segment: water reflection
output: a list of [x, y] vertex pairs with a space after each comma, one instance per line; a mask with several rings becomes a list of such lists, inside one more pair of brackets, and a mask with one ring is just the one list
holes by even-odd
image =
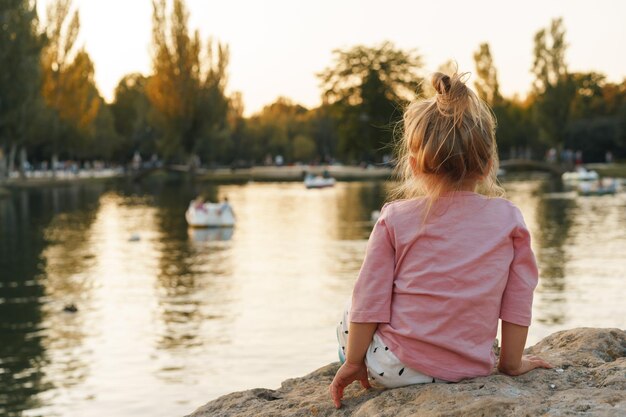
[[337, 196], [336, 204], [338, 208], [339, 220], [340, 225], [338, 238], [342, 240], [362, 239], [368, 236], [372, 228], [371, 215], [372, 211], [380, 209], [386, 200], [389, 189], [389, 184], [384, 182], [367, 182], [365, 183], [352, 183], [340, 184], [343, 186]]
[[[29, 416], [184, 415], [208, 400], [226, 392], [258, 386], [275, 387], [286, 378], [305, 373], [335, 359], [334, 323], [359, 271], [371, 226], [370, 213], [381, 206], [388, 192], [388, 183], [340, 183], [332, 189], [307, 190], [299, 184], [250, 184], [242, 186], [216, 186], [197, 184], [170, 185], [156, 182], [140, 186], [127, 184], [96, 185], [24, 190], [0, 202], [0, 414], [13, 416], [26, 409]], [[561, 192], [559, 185], [537, 179], [507, 182], [506, 186], [513, 201], [520, 207], [530, 227], [542, 277], [536, 295], [530, 343], [558, 329], [583, 325], [624, 327], [626, 314], [621, 299], [626, 262], [622, 254], [626, 239], [626, 195], [584, 198]], [[238, 226], [228, 229], [188, 229], [183, 216], [190, 200], [201, 193], [216, 201], [227, 195], [238, 216]], [[63, 313], [63, 305], [74, 302], [79, 310], [74, 314]]]
[[233, 235], [234, 231], [234, 227], [223, 227], [219, 228], [188, 228], [188, 233], [190, 238], [193, 242], [200, 243], [223, 241], [227, 241], [231, 239]]
[[[101, 187], [95, 186], [88, 190], [77, 187], [43, 190], [24, 190], [17, 192], [13, 199], [0, 200], [0, 415], [20, 415], [21, 411], [44, 407], [51, 396], [40, 395], [56, 387], [68, 388], [82, 381], [86, 373], [86, 359], [80, 345], [85, 333], [82, 321], [62, 312], [65, 299], [87, 297], [83, 280], [73, 276], [90, 258], [81, 239], [77, 240], [75, 230], [87, 229], [93, 218], [83, 213], [84, 209], [96, 206]], [[77, 222], [65, 222], [72, 213], [80, 213]], [[63, 213], [58, 219], [56, 213]]]
[[[626, 244], [626, 222], [623, 213], [626, 200], [626, 194], [597, 197], [584, 197], [564, 190], [562, 184], [546, 180], [527, 181], [506, 183], [511, 199], [521, 208], [531, 232], [540, 271], [540, 282], [535, 294], [533, 326], [529, 335], [529, 343], [533, 343], [557, 329], [585, 326], [605, 327], [609, 325], [623, 327], [625, 323], [623, 318], [615, 318], [615, 312], [622, 309], [619, 294], [624, 293], [622, 278], [626, 264], [621, 254]], [[603, 300], [602, 308], [597, 307], [598, 300]]]

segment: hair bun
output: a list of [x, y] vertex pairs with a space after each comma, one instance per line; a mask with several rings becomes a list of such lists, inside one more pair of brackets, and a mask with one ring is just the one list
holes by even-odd
[[431, 82], [436, 91], [440, 94], [445, 94], [449, 92], [451, 88], [451, 80], [449, 76], [440, 72], [437, 72], [433, 74]]

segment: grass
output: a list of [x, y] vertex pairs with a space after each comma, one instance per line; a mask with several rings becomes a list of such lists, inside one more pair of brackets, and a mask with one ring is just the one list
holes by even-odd
[[590, 164], [586, 165], [587, 168], [594, 170], [602, 177], [617, 177], [626, 178], [626, 162], [619, 162], [621, 163], [601, 164]]

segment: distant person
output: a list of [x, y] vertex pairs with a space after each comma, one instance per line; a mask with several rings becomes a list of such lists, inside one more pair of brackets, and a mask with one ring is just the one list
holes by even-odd
[[141, 167], [142, 162], [142, 158], [139, 152], [137, 151], [135, 151], [132, 160], [132, 168], [135, 170], [139, 170]]
[[205, 202], [206, 204], [207, 200], [206, 198], [203, 194], [199, 194], [193, 201], [193, 205], [194, 209], [199, 210], [206, 211]]
[[581, 150], [577, 150], [575, 153], [575, 163], [576, 167], [578, 167], [582, 165], [583, 161], [583, 154]]
[[613, 161], [613, 155], [611, 151], [607, 151], [605, 154], [605, 161], [607, 164], [611, 164]]
[[235, 217], [233, 209], [229, 202], [228, 198], [229, 197], [225, 196], [218, 210], [218, 214], [220, 215], [228, 211]]
[[[345, 387], [358, 380], [365, 389], [370, 387], [369, 377], [387, 388], [420, 383], [451, 382], [492, 374], [495, 363], [492, 347], [497, 334], [498, 320], [502, 319], [502, 341], [498, 370], [512, 376], [524, 374], [537, 367], [550, 368], [550, 364], [535, 356], [522, 356], [531, 319], [533, 293], [538, 281], [538, 268], [531, 248], [530, 235], [519, 209], [508, 200], [494, 197], [503, 194], [495, 179], [498, 166], [494, 119], [490, 110], [463, 82], [464, 75], [435, 73], [431, 81], [437, 92], [435, 97], [410, 104], [404, 115], [404, 134], [400, 149], [399, 168], [403, 179], [398, 188], [399, 199], [384, 206], [370, 236], [366, 253], [352, 296], [351, 304], [344, 313], [337, 329], [341, 365], [329, 388], [334, 405], [339, 408]], [[480, 184], [490, 197], [474, 192]]]

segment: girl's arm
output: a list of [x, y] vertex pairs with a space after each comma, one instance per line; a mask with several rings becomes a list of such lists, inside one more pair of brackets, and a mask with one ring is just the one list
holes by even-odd
[[379, 323], [386, 323], [390, 322], [395, 262], [395, 249], [391, 229], [387, 223], [390, 207], [386, 204], [381, 210], [381, 214], [373, 229], [368, 242], [365, 259], [362, 266], [353, 292], [352, 303], [349, 314], [350, 320], [346, 350], [346, 361], [338, 370], [329, 388], [331, 396], [336, 407], [340, 407], [344, 388], [353, 382], [358, 380], [364, 388], [369, 388], [368, 375], [364, 360], [368, 348]]
[[329, 388], [332, 399], [336, 408], [340, 408], [344, 389], [353, 382], [358, 380], [364, 388], [370, 388], [367, 370], [364, 360], [366, 353], [378, 325], [378, 323], [361, 323], [351, 322], [349, 325], [348, 336], [348, 340], [346, 348], [346, 361], [337, 372]]
[[378, 325], [378, 323], [359, 323], [351, 322], [349, 328], [346, 357], [346, 362], [353, 364], [359, 364], [363, 363], [368, 348], [372, 340]]
[[521, 375], [535, 368], [552, 368], [552, 365], [540, 358], [535, 356], [524, 356], [523, 351], [525, 346], [528, 330], [528, 326], [522, 326], [508, 322], [503, 320], [501, 328], [502, 336], [502, 341], [498, 366], [499, 371], [508, 375], [513, 376]]

